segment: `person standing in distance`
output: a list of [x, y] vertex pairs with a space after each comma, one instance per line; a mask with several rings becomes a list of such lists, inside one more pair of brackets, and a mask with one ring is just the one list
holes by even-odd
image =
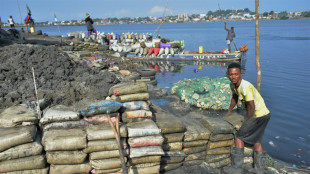
[[255, 87], [249, 82], [241, 78], [242, 76], [240, 63], [233, 63], [228, 66], [227, 73], [228, 78], [231, 82], [230, 86], [232, 91], [232, 97], [230, 106], [227, 113], [227, 116], [231, 115], [232, 110], [237, 104], [239, 99], [243, 105], [246, 109], [246, 118], [240, 129], [238, 131], [235, 136], [235, 148], [234, 146], [231, 153], [232, 166], [224, 168], [224, 173], [241, 173], [244, 155], [244, 143], [254, 145], [254, 168], [250, 168], [248, 172], [251, 173], [256, 173], [263, 174], [266, 169], [264, 158], [263, 149], [261, 143], [264, 133], [266, 127], [270, 119], [270, 111], [268, 110], [262, 97]]
[[234, 31], [234, 27], [231, 27], [230, 31], [229, 29], [228, 29], [226, 21], [223, 23], [225, 23], [225, 27], [224, 28], [227, 32], [227, 37], [226, 38], [228, 47], [228, 51], [231, 52], [231, 43], [233, 42], [233, 38], [236, 36]]
[[10, 25], [11, 29], [15, 29], [15, 23], [11, 15], [8, 20], [8, 21]]
[[86, 13], [86, 16], [85, 21], [88, 32], [88, 39], [89, 37], [92, 33], [95, 33], [95, 41], [97, 37], [97, 32], [93, 26], [93, 21], [90, 17], [90, 14], [88, 13]]

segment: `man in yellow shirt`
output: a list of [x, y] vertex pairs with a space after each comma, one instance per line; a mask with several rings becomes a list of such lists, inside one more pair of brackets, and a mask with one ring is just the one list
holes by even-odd
[[247, 112], [245, 121], [235, 136], [235, 146], [232, 150], [232, 166], [224, 169], [224, 173], [241, 173], [244, 155], [244, 142], [248, 144], [254, 145], [254, 169], [250, 169], [250, 172], [256, 173], [263, 174], [266, 168], [265, 163], [263, 159], [263, 149], [261, 143], [262, 138], [264, 134], [265, 129], [269, 121], [270, 117], [270, 113], [265, 104], [263, 99], [260, 94], [256, 89], [251, 83], [247, 81], [242, 79], [241, 66], [237, 63], [233, 63], [228, 66], [227, 75], [231, 82], [232, 97], [230, 106], [227, 113], [228, 117], [238, 102], [239, 99], [245, 107]]

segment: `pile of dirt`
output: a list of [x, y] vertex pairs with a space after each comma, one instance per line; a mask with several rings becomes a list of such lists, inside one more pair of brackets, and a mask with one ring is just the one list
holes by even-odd
[[32, 71], [33, 66], [35, 73], [39, 99], [45, 98], [44, 99], [54, 104], [59, 104], [70, 105], [83, 99], [100, 100], [107, 96], [109, 88], [119, 82], [114, 74], [107, 71], [98, 71], [87, 68], [85, 65], [75, 62], [65, 53], [58, 50], [56, 46], [28, 45], [14, 44], [0, 48], [0, 109], [10, 106], [14, 104], [19, 104], [31, 100], [35, 100], [35, 92]]

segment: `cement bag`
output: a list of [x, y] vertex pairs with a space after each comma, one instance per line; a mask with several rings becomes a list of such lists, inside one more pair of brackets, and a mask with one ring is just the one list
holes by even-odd
[[87, 156], [87, 154], [82, 151], [56, 151], [52, 152], [46, 152], [46, 154], [47, 162], [50, 164], [80, 164], [84, 162]]
[[161, 156], [145, 156], [141, 157], [129, 158], [129, 164], [131, 165], [135, 165], [145, 163], [149, 163], [160, 162], [161, 160]]
[[4, 161], [9, 160], [26, 157], [31, 156], [40, 155], [42, 152], [43, 148], [40, 142], [40, 140], [38, 136], [37, 141], [30, 143], [28, 143], [16, 146], [4, 151], [0, 153], [0, 161]]
[[[112, 139], [108, 140], [104, 140], [88, 141], [87, 146], [83, 151], [83, 152], [87, 153], [103, 151], [117, 150], [118, 148], [117, 142], [116, 139]], [[124, 149], [127, 148], [127, 145], [125, 140], [123, 139], [121, 139], [121, 143]]]
[[148, 104], [144, 101], [131, 101], [133, 102], [128, 102], [122, 103], [123, 107], [126, 111], [139, 110], [145, 110], [149, 111], [150, 109]]
[[85, 107], [79, 111], [82, 115], [87, 117], [99, 114], [105, 114], [114, 113], [118, 111], [122, 105], [122, 104], [116, 101], [106, 101], [104, 100], [99, 102], [93, 103]]
[[[119, 150], [110, 150], [112, 151], [107, 151], [93, 152], [89, 154], [89, 159], [92, 160], [103, 159], [114, 158], [118, 158], [120, 157]], [[129, 149], [127, 148], [122, 150], [124, 158], [125, 157], [129, 155]]]
[[86, 134], [83, 130], [79, 129], [69, 129], [65, 131], [63, 130], [51, 130], [44, 132], [44, 134], [42, 140], [42, 144], [43, 144], [46, 151], [64, 151], [77, 150], [82, 149], [86, 147]]
[[[102, 140], [111, 139], [115, 139], [115, 135], [110, 125], [103, 125], [97, 126], [97, 125], [95, 126], [91, 126], [86, 129], [87, 139], [91, 141], [96, 140]], [[123, 137], [127, 137], [127, 126], [125, 125], [121, 125], [119, 131], [120, 129], [120, 136]]]
[[216, 142], [217, 141], [234, 140], [232, 139], [234, 138], [233, 134], [211, 134], [210, 137], [210, 141]]
[[28, 109], [22, 105], [16, 105], [18, 106], [13, 106], [4, 110], [4, 111], [0, 113], [0, 127], [12, 127], [16, 126], [21, 125], [25, 122], [29, 123], [30, 122], [34, 124], [38, 121], [38, 115], [34, 112]]
[[184, 124], [186, 128], [186, 130], [184, 134], [184, 141], [188, 141], [203, 140], [201, 139], [207, 140], [209, 139], [211, 132], [200, 124], [197, 120], [192, 119], [188, 118], [182, 118]]
[[162, 147], [158, 146], [146, 146], [144, 147], [140, 147], [130, 148], [130, 153], [129, 157], [132, 158], [138, 157], [149, 156], [164, 155], [164, 151], [163, 151]]
[[128, 136], [129, 137], [149, 136], [152, 135], [159, 135], [161, 131], [160, 130], [157, 126], [153, 120], [145, 120], [140, 122], [129, 123], [127, 124]]
[[183, 161], [183, 166], [189, 167], [190, 166], [200, 165], [205, 161], [203, 160], [193, 160], [189, 161]]
[[233, 140], [228, 140], [224, 141], [212, 142], [211, 141], [207, 144], [207, 148], [210, 149], [212, 149], [221, 147], [225, 147], [229, 146], [229, 148], [232, 144], [233, 146]]
[[152, 163], [143, 163], [135, 165], [132, 165], [132, 167], [140, 168], [144, 168], [149, 167], [160, 165], [160, 162], [156, 162]]
[[238, 131], [242, 125], [244, 121], [244, 116], [240, 115], [236, 113], [233, 113], [232, 115], [221, 118], [226, 121], [230, 124]]
[[130, 167], [128, 171], [128, 174], [158, 174], [160, 170], [160, 165], [155, 166], [142, 168]]
[[152, 113], [151, 111], [141, 110], [136, 110], [134, 111], [127, 111], [123, 113], [122, 114], [122, 118], [130, 119], [135, 118], [152, 118]]
[[[161, 113], [156, 113], [156, 123], [161, 130], [162, 134], [179, 133], [180, 133], [184, 132], [185, 128], [182, 122], [179, 118], [167, 113], [163, 112]], [[172, 120], [174, 121], [171, 121]]]
[[189, 154], [189, 155], [185, 157], [184, 161], [200, 160], [205, 160], [206, 156], [206, 152], [205, 151], [201, 152], [192, 154]]
[[130, 138], [128, 139], [128, 143], [130, 146], [131, 147], [135, 147], [152, 146], [161, 146], [164, 140], [164, 138], [160, 135], [154, 135], [152, 136], [138, 137]]
[[[105, 124], [109, 125], [108, 120], [108, 114], [99, 114], [94, 116], [88, 117], [84, 117], [84, 121], [90, 124], [98, 124], [107, 123]], [[109, 113], [111, 120], [111, 122], [115, 123], [116, 119], [116, 117], [120, 114], [118, 113], [111, 113], [110, 115]]]
[[188, 155], [188, 154], [192, 154], [204, 151], [206, 151], [206, 146], [196, 146], [198, 147], [194, 147], [184, 148], [183, 151], [184, 153]]
[[184, 159], [184, 157], [176, 156], [163, 156], [161, 159], [161, 164], [166, 164], [177, 163], [181, 163]]
[[165, 151], [164, 154], [165, 152], [164, 156], [171, 156], [175, 157], [176, 156], [185, 157], [186, 155], [183, 151], [179, 150], [175, 150], [177, 151]]
[[207, 147], [207, 155], [211, 155], [224, 154], [230, 154], [231, 150], [231, 148], [229, 147], [219, 147], [221, 148], [209, 149]]
[[212, 163], [224, 160], [225, 159], [230, 158], [230, 154], [220, 154], [218, 155], [208, 155], [206, 156], [206, 160], [204, 160], [208, 163]]
[[163, 150], [165, 151], [169, 151], [182, 150], [182, 142], [175, 142], [171, 143], [164, 143], [162, 146]]
[[78, 128], [82, 128], [86, 126], [87, 125], [87, 121], [85, 124], [85, 121], [82, 119], [78, 121], [71, 121], [57, 122], [49, 123], [42, 126], [44, 132], [45, 131], [52, 129], [67, 129]]
[[153, 118], [148, 117], [142, 118], [134, 118], [130, 119], [123, 117], [122, 120], [122, 122], [127, 124], [128, 123], [139, 122], [147, 120], [151, 120]]
[[113, 95], [111, 96], [111, 100], [113, 100], [124, 103], [124, 102], [135, 101], [145, 101], [149, 100], [150, 96], [149, 98], [149, 93], [137, 93], [135, 94], [130, 94], [118, 96]]
[[233, 133], [234, 129], [234, 127], [227, 122], [219, 118], [203, 117], [201, 120], [201, 124], [212, 132], [212, 134], [226, 134]]
[[[120, 168], [121, 166], [121, 162], [120, 158], [112, 158], [108, 159], [96, 160], [91, 160], [90, 163], [92, 167], [92, 168], [97, 169], [103, 170], [106, 169], [111, 169]], [[126, 163], [126, 158], [124, 158], [125, 160]]]
[[84, 164], [65, 165], [51, 165], [50, 168], [50, 173], [48, 174], [71, 174], [82, 173], [87, 174], [91, 171], [91, 167], [88, 163], [84, 163]]
[[36, 126], [24, 126], [22, 127], [3, 128], [0, 128], [0, 140], [1, 138], [0, 145], [0, 152], [1, 152], [15, 146], [31, 142], [33, 142], [35, 138], [36, 132], [37, 131]]
[[117, 173], [122, 173], [122, 169], [120, 168], [117, 168], [113, 169], [107, 169], [103, 170], [97, 169], [92, 169], [91, 172], [93, 174], [103, 174], [112, 173], [119, 174]]
[[183, 141], [184, 133], [173, 133], [169, 134], [163, 134], [164, 139], [164, 143], [180, 142], [181, 142]]
[[206, 146], [208, 142], [208, 140], [199, 140], [195, 141], [183, 142], [183, 147], [186, 148], [193, 147], [202, 146]]
[[48, 174], [49, 168], [43, 168], [45, 169], [40, 169], [26, 170], [18, 171], [3, 173], [4, 174]]
[[146, 83], [131, 83], [127, 84], [123, 84], [111, 87], [109, 91], [109, 96], [114, 95], [116, 96], [129, 94], [133, 94], [147, 92], [147, 87]]
[[231, 164], [231, 159], [229, 158], [227, 158], [220, 161], [211, 163], [206, 163], [207, 166], [214, 168], [222, 168], [223, 167]]
[[44, 155], [36, 155], [38, 156], [34, 156], [22, 158], [5, 161], [0, 162], [0, 173], [8, 172], [25, 170], [36, 169], [40, 169], [45, 167], [46, 163], [46, 161]]
[[182, 163], [174, 163], [172, 164], [161, 164], [160, 167], [160, 171], [163, 172], [177, 169], [177, 168], [181, 167]]
[[72, 109], [63, 105], [57, 105], [57, 106], [50, 108], [49, 108], [44, 112], [43, 116], [40, 120], [41, 125], [42, 124], [45, 124], [53, 122], [71, 121], [75, 121], [80, 120], [80, 116], [78, 112], [76, 112], [72, 111]]

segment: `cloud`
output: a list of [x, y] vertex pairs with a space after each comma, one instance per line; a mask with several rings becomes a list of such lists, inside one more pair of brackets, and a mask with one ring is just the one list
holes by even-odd
[[165, 8], [160, 6], [154, 6], [150, 11], [149, 13], [153, 14], [158, 13], [163, 13]]
[[130, 16], [132, 12], [129, 10], [120, 10], [115, 12], [115, 17], [126, 17]]

